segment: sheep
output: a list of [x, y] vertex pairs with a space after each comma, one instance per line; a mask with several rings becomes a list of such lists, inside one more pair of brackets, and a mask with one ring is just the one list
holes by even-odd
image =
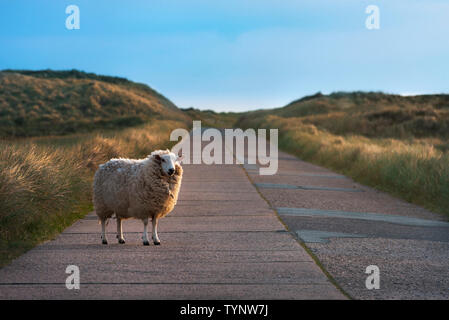
[[147, 230], [148, 220], [152, 218], [152, 237], [154, 245], [160, 245], [160, 240], [157, 233], [158, 220], [171, 212], [176, 204], [181, 184], [183, 170], [180, 164], [182, 159], [167, 149], [154, 151], [147, 158], [138, 160], [130, 159], [112, 159], [99, 167], [94, 176], [93, 189], [93, 200], [95, 211], [101, 224], [101, 238], [103, 244], [108, 244], [105, 231], [106, 223], [114, 213], [117, 220], [117, 239], [120, 244], [125, 243], [122, 228], [122, 219], [134, 218], [142, 220], [144, 225], [143, 236], [143, 245], [149, 245]]

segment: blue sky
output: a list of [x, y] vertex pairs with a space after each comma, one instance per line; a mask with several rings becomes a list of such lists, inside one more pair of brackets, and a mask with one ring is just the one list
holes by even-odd
[[[146, 83], [166, 96], [180, 107], [194, 107], [205, 109], [240, 111], [259, 108], [280, 107], [297, 98], [320, 91], [326, 93], [337, 91], [370, 90], [404, 94], [436, 93], [449, 92], [449, 0], [281, 0], [147, 0], [143, 1], [93, 0], [38, 0], [0, 0], [0, 69], [77, 69], [100, 74], [122, 76], [134, 81]], [[365, 29], [366, 8], [370, 3], [380, 7], [380, 30]], [[80, 30], [67, 30], [65, 7], [75, 3], [80, 9]]]

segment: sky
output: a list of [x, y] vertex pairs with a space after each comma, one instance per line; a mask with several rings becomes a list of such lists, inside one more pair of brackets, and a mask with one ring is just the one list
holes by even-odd
[[[181, 108], [191, 107], [221, 111], [240, 111], [263, 108], [281, 107], [294, 100], [317, 92], [328, 93], [336, 91], [381, 91], [407, 95], [429, 93], [449, 93], [449, 1], [445, 0], [170, 0], [38, 0], [0, 0], [0, 69], [50, 69], [59, 70], [76, 69], [99, 74], [125, 77], [133, 81], [145, 83], [160, 92]], [[70, 5], [77, 5], [80, 11], [80, 29], [71, 31], [66, 28], [66, 8]], [[368, 5], [378, 5], [380, 29], [367, 29], [365, 22], [369, 15], [366, 11]]]

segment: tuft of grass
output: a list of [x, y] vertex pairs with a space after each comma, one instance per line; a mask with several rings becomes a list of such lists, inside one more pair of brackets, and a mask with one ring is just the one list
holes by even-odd
[[50, 239], [78, 219], [82, 217], [92, 209], [91, 196], [91, 186], [94, 174], [99, 165], [115, 157], [142, 158], [156, 149], [172, 147], [173, 142], [169, 142], [169, 134], [174, 128], [186, 127], [184, 122], [166, 120], [152, 122], [136, 128], [130, 128], [112, 132], [69, 136], [63, 138], [51, 137], [35, 139], [24, 139], [0, 141], [0, 267], [19, 255], [41, 242]]

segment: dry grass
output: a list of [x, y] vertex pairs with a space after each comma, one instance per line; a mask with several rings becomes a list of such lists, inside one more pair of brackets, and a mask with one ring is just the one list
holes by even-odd
[[114, 157], [130, 157], [139, 158], [145, 156], [155, 149], [170, 147], [169, 134], [173, 129], [186, 126], [183, 122], [166, 120], [156, 121], [138, 128], [132, 128], [104, 134], [78, 135], [63, 138], [57, 137], [0, 141], [0, 266], [42, 241], [50, 238], [87, 213], [91, 207], [91, 186], [93, 175], [99, 165]]

